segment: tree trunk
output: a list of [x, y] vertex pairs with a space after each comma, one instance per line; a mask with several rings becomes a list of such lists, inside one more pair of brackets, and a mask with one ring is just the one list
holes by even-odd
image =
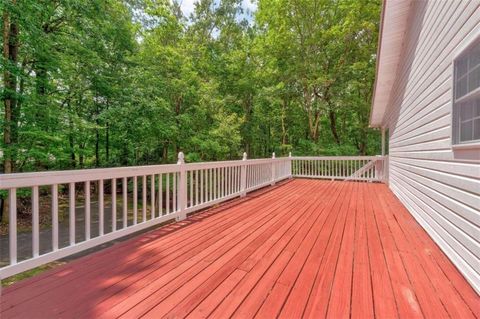
[[282, 145], [284, 145], [288, 144], [288, 138], [285, 120], [287, 109], [288, 102], [287, 102], [286, 98], [283, 99], [282, 108], [281, 124], [282, 130]]
[[100, 165], [99, 142], [100, 138], [99, 129], [98, 109], [98, 105], [97, 104], [96, 121], [95, 119], [96, 124], [95, 133], [95, 166], [97, 169]]
[[[10, 173], [14, 171], [14, 166], [13, 141], [12, 137], [15, 133], [17, 124], [15, 119], [17, 96], [17, 79], [11, 70], [16, 67], [18, 56], [18, 27], [15, 21], [11, 19], [8, 11], [5, 11], [3, 15], [3, 56], [7, 64], [4, 73], [4, 133], [4, 173]], [[15, 0], [11, 2], [14, 6], [16, 2]]]
[[79, 164], [80, 168], [84, 168], [84, 153], [85, 147], [83, 143], [80, 143], [79, 148]]
[[251, 120], [253, 113], [253, 111], [252, 106], [253, 102], [251, 94], [247, 94], [246, 98], [244, 100], [243, 106], [245, 114], [245, 121], [243, 126], [242, 135], [244, 147], [244, 152], [246, 152], [248, 157], [253, 157], [251, 146], [252, 143], [251, 138]]
[[[4, 70], [3, 80], [4, 84], [3, 100], [4, 104], [4, 125], [3, 134], [4, 136], [3, 173], [12, 173], [14, 170], [14, 141], [11, 137], [16, 136], [17, 122], [15, 116], [16, 112], [17, 92], [17, 80], [16, 75], [12, 73], [12, 69], [16, 68], [17, 64], [19, 43], [18, 34], [19, 32], [16, 20], [11, 18], [7, 8], [3, 13], [3, 28], [2, 32], [3, 42], [3, 58], [7, 62], [7, 66]], [[0, 202], [0, 221], [3, 221], [3, 212], [7, 209], [5, 199]], [[12, 5], [16, 5], [16, 0], [12, 0]]]
[[72, 113], [70, 101], [67, 102], [68, 110], [68, 123], [69, 131], [68, 135], [70, 152], [70, 164], [72, 168], [76, 168], [76, 161], [74, 143], [74, 126], [71, 111]]
[[168, 143], [164, 144], [163, 148], [162, 157], [162, 163], [164, 164], [168, 162]]
[[[105, 153], [107, 166], [110, 161], [110, 142], [109, 137], [110, 139], [109, 132], [109, 124], [108, 120], [106, 120], [105, 127]], [[106, 109], [107, 111], [108, 109], [108, 104], [107, 102]]]
[[329, 112], [330, 128], [334, 139], [336, 143], [337, 144], [339, 145], [340, 144], [340, 140], [338, 134], [336, 124], [336, 116], [335, 112], [331, 109], [330, 108]]
[[108, 164], [110, 161], [110, 151], [109, 128], [109, 124], [110, 123], [106, 122], [105, 137], [105, 149], [106, 163]]

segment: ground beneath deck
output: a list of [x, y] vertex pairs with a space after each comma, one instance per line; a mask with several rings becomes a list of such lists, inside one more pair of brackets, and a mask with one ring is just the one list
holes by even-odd
[[270, 318], [277, 317], [344, 318], [350, 316], [360, 318], [426, 317], [431, 318], [471, 318], [479, 315], [480, 299], [462, 276], [384, 184], [307, 180], [297, 179], [262, 194], [254, 194], [243, 200], [193, 216], [183, 222], [170, 225], [121, 243], [5, 289], [1, 301], [1, 318], [90, 318], [185, 317], [196, 318], [209, 317]]

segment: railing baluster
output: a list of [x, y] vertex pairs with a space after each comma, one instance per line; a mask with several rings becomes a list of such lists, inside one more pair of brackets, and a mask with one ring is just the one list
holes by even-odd
[[32, 249], [33, 257], [38, 257], [39, 255], [39, 187], [35, 185], [32, 189]]
[[224, 170], [222, 166], [221, 168], [219, 168], [218, 176], [219, 176], [218, 184], [219, 190], [219, 198], [222, 198], [224, 195]]
[[210, 187], [210, 171], [209, 169], [205, 169], [205, 202], [208, 202], [210, 199], [210, 191], [209, 193]]
[[207, 169], [206, 170], [206, 182], [208, 186], [207, 189], [207, 202], [213, 200], [212, 193], [213, 189], [213, 185], [212, 184], [213, 180], [212, 178], [213, 172], [211, 168]]
[[254, 187], [256, 182], [255, 179], [255, 165], [252, 164], [249, 169], [250, 169], [250, 180], [249, 187]]
[[204, 188], [203, 203], [208, 202], [208, 169], [205, 169], [203, 170], [204, 174], [204, 178], [203, 180]]
[[251, 175], [250, 179], [251, 177], [250, 185], [248, 186], [253, 187], [256, 185], [256, 179], [255, 181], [256, 173], [256, 166], [252, 164], [250, 167], [250, 172], [251, 170], [250, 175]]
[[251, 171], [252, 169], [252, 181], [250, 187], [255, 187], [256, 184], [257, 186], [257, 166], [252, 164]]
[[204, 201], [205, 203], [208, 202], [209, 198], [208, 189], [209, 191], [210, 186], [208, 182], [209, 180], [209, 176], [210, 172], [207, 167], [205, 170], [205, 196]]
[[228, 175], [228, 167], [224, 167], [224, 196], [228, 196], [229, 193], [228, 188], [228, 184], [229, 180]]
[[156, 208], [155, 201], [155, 175], [152, 174], [150, 177], [150, 184], [151, 182], [150, 189], [150, 201], [151, 199], [150, 207], [151, 211], [150, 213], [152, 221], [155, 217], [155, 206]]
[[235, 166], [232, 166], [231, 169], [231, 194], [234, 194], [235, 192]]
[[147, 206], [147, 177], [148, 176], [144, 175], [142, 181], [142, 222], [146, 222]]
[[123, 224], [123, 228], [126, 228], [128, 225], [128, 181], [127, 177], [124, 177], [123, 180], [123, 185], [122, 183], [123, 188], [122, 190], [123, 192], [122, 197], [123, 205], [122, 210], [123, 208], [123, 219], [122, 217]]
[[74, 245], [76, 240], [76, 227], [75, 206], [75, 183], [69, 183], [69, 239], [70, 245]]
[[198, 205], [199, 203], [199, 186], [198, 188], [199, 180], [198, 176], [199, 174], [199, 170], [196, 170], [195, 173], [195, 205]]
[[202, 168], [200, 171], [200, 203], [203, 203], [204, 201], [204, 171]]
[[214, 198], [216, 201], [218, 195], [218, 191], [217, 174], [217, 168], [214, 168], [213, 171], [213, 188]]
[[134, 176], [133, 179], [133, 225], [135, 225], [137, 224], [138, 212], [138, 181], [137, 176]]
[[236, 168], [237, 168], [236, 166], [232, 166], [232, 192], [233, 194], [236, 193], [237, 190], [235, 189], [237, 188], [236, 179], [237, 175], [235, 174], [237, 173]]
[[213, 198], [211, 193], [213, 192], [213, 182], [212, 177], [213, 179], [213, 173], [212, 169], [205, 169], [205, 202], [208, 202], [213, 199]]
[[232, 192], [232, 174], [231, 176], [232, 169], [231, 167], [227, 167], [227, 196], [231, 194]]
[[114, 177], [111, 181], [112, 184], [111, 189], [111, 222], [112, 232], [116, 231], [117, 217], [117, 207], [116, 198], [117, 192], [116, 183], [117, 183], [115, 178]]
[[193, 172], [194, 172], [193, 170], [189, 172], [190, 180], [190, 188], [189, 205], [190, 203], [189, 207], [192, 207], [193, 205]]
[[222, 197], [225, 197], [227, 194], [227, 171], [226, 167], [223, 167], [222, 170]]
[[99, 201], [98, 205], [99, 213], [99, 236], [102, 236], [104, 233], [104, 182], [101, 178], [98, 182], [99, 192], [98, 197], [99, 195]]
[[58, 219], [58, 184], [53, 184], [51, 188], [52, 198], [52, 251], [54, 251], [58, 250], [58, 240], [59, 236]]
[[91, 237], [91, 231], [90, 233], [91, 227], [91, 218], [90, 197], [90, 181], [86, 181], [84, 184], [85, 202], [85, 209], [84, 207], [85, 215], [85, 240], [89, 240]]
[[177, 183], [178, 173], [176, 172], [172, 174], [173, 183], [172, 188], [172, 192], [173, 206], [172, 211], [174, 212], [178, 211], [178, 209], [177, 204], [178, 200]]
[[12, 265], [17, 263], [17, 202], [16, 189], [12, 187], [9, 191], [9, 250], [10, 264]]
[[237, 166], [235, 168], [235, 183], [236, 187], [235, 188], [235, 192], [239, 192], [239, 180], [240, 168], [241, 167]]
[[159, 217], [163, 216], [163, 174], [160, 173], [159, 176], [158, 192], [159, 200]]
[[166, 176], [166, 209], [166, 213], [167, 215], [170, 214], [170, 180], [169, 182], [170, 177], [170, 173], [167, 173]]

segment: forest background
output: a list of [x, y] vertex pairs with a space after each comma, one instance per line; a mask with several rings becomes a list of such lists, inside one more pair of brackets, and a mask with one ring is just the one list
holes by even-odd
[[2, 104], [0, 122], [1, 141], [0, 164], [2, 173], [153, 164], [175, 162], [179, 151], [185, 152], [187, 162], [239, 159], [245, 151], [249, 158], [271, 157], [272, 152], [284, 157], [290, 152], [296, 155], [374, 155], [380, 152], [380, 133], [368, 127], [369, 112], [374, 82], [381, 0], [261, 0], [251, 3], [246, 0], [202, 0], [191, 2], [187, 11], [184, 3], [167, 0], [1, 0], [0, 5], [2, 16], [2, 47], [0, 79]]

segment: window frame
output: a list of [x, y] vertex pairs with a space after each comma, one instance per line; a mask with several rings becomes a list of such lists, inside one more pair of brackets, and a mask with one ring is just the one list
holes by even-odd
[[[473, 149], [480, 148], [480, 138], [478, 139], [464, 141], [460, 141], [460, 129], [461, 131], [460, 120], [461, 122], [459, 111], [459, 104], [474, 98], [476, 97], [480, 97], [480, 87], [474, 89], [473, 91], [469, 92], [457, 99], [456, 96], [456, 63], [458, 59], [463, 57], [474, 46], [480, 44], [480, 29], [471, 37], [467, 37], [464, 44], [459, 49], [453, 57], [451, 71], [452, 69], [452, 87], [451, 98], [452, 96], [451, 105], [451, 144], [453, 149]], [[473, 121], [479, 117], [474, 115], [473, 115], [471, 119]], [[466, 76], [472, 70], [467, 70]], [[480, 66], [476, 66], [475, 68], [479, 68]], [[472, 130], [472, 136], [474, 133]], [[474, 113], [475, 109], [473, 109]]]

